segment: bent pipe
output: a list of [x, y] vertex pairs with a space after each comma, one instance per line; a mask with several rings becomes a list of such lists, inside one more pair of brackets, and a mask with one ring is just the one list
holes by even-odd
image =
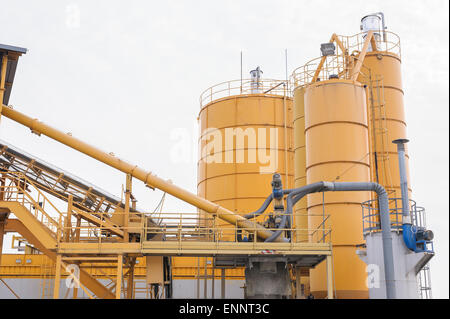
[[[249, 219], [251, 219], [259, 216], [265, 212], [265, 211], [269, 206], [273, 199], [273, 193], [271, 193], [266, 199], [263, 203], [261, 207], [257, 210], [248, 214], [244, 215], [244, 218]], [[284, 191], [283, 189], [283, 194], [288, 194], [294, 190], [295, 189], [285, 189]]]
[[272, 201], [273, 199], [273, 194], [271, 193], [266, 199], [263, 203], [261, 207], [257, 210], [247, 214], [243, 216], [247, 219], [249, 219], [254, 218], [264, 213]]
[[[286, 221], [291, 225], [291, 219], [293, 206], [302, 198], [309, 193], [312, 193], [322, 191], [324, 188], [324, 182], [318, 182], [316, 183], [310, 184], [299, 188], [288, 190], [288, 195], [286, 201], [286, 210], [284, 213], [283, 219], [278, 228], [270, 237], [265, 240], [265, 242], [271, 242], [277, 239], [281, 234], [286, 225]], [[287, 241], [287, 238], [282, 240]]]
[[[294, 190], [288, 195], [287, 204], [287, 215], [292, 213], [292, 208], [295, 204], [297, 202], [306, 195], [312, 193], [324, 191], [375, 191], [378, 197], [381, 224], [382, 234], [382, 240], [384, 264], [386, 287], [386, 295], [388, 299], [396, 299], [395, 282], [394, 259], [393, 252], [391, 230], [391, 226], [389, 214], [389, 209], [388, 196], [383, 186], [373, 182], [318, 182]], [[275, 236], [279, 236], [278, 231], [281, 235], [282, 230], [278, 230], [267, 239], [278, 238]]]
[[[287, 206], [285, 211], [281, 222], [278, 228], [270, 237], [265, 240], [265, 242], [271, 242], [277, 239], [282, 233], [284, 228], [286, 228], [286, 224], [291, 226], [292, 209], [296, 202], [303, 197], [308, 193], [302, 192], [303, 193], [294, 192], [287, 196], [286, 203], [287, 201]], [[294, 198], [292, 197], [297, 194], [298, 194], [296, 198], [292, 199]], [[286, 241], [286, 238], [282, 240]], [[297, 199], [297, 197], [300, 197], [301, 198]]]

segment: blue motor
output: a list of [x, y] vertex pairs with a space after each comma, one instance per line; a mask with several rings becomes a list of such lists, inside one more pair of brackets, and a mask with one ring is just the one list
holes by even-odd
[[402, 228], [403, 232], [403, 238], [406, 245], [409, 249], [417, 253], [422, 252], [434, 252], [432, 247], [430, 250], [427, 245], [431, 244], [432, 246], [432, 241], [434, 237], [433, 232], [422, 227], [418, 227], [408, 223], [404, 223]]

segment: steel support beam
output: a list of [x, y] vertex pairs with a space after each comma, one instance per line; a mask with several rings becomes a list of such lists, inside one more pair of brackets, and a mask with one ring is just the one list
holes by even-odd
[[53, 299], [59, 299], [60, 284], [61, 278], [61, 269], [62, 263], [61, 265], [62, 258], [61, 260], [62, 256], [59, 254], [57, 254], [56, 259], [56, 264], [55, 275], [54, 284]]
[[115, 298], [117, 299], [121, 299], [122, 282], [123, 276], [123, 255], [118, 255], [117, 260], [117, 272], [116, 279]]
[[332, 260], [332, 256], [327, 256], [326, 259], [327, 278], [327, 298], [329, 299], [333, 299], [333, 273]]
[[[44, 246], [40, 241], [20, 220], [14, 219], [8, 219], [5, 225], [5, 231], [10, 232], [17, 232], [21, 234], [31, 244], [36, 248], [47, 256], [54, 261], [56, 261], [56, 253], [51, 251]], [[93, 293], [95, 294], [97, 298], [108, 299], [114, 298], [114, 294], [113, 294], [105, 287], [93, 277], [85, 271], [80, 269], [80, 276], [79, 281]]]

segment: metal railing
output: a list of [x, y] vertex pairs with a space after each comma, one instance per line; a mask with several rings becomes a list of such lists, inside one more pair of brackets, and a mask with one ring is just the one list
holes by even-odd
[[351, 79], [351, 71], [358, 57], [350, 57], [344, 54], [339, 54], [335, 55], [326, 56], [318, 74], [316, 72], [320, 65], [323, 57], [319, 57], [309, 61], [304, 65], [297, 68], [292, 72], [291, 78], [292, 88], [305, 85], [311, 83], [315, 76], [317, 81], [327, 80], [333, 77], [337, 77], [340, 79]]
[[[290, 78], [291, 88], [295, 88], [301, 86], [311, 83], [314, 79], [318, 81], [323, 81], [335, 77], [346, 80], [351, 79], [354, 75], [352, 71], [359, 58], [358, 57], [363, 47], [366, 33], [360, 33], [352, 36], [345, 36], [337, 35], [338, 39], [342, 43], [344, 50], [339, 46], [336, 46], [336, 54], [327, 56], [325, 58], [318, 74], [316, 72], [323, 57], [318, 57], [295, 69]], [[400, 44], [399, 36], [394, 33], [387, 31], [385, 33], [385, 40], [383, 35], [375, 35], [375, 42], [377, 46], [377, 51], [382, 52], [386, 52], [395, 54], [401, 57]], [[366, 79], [369, 75], [369, 69], [363, 63], [360, 72]]]
[[[159, 227], [144, 225], [146, 238], [160, 238], [163, 236], [165, 241], [206, 241], [219, 242], [223, 241], [228, 242], [237, 242], [241, 241], [252, 242], [257, 242], [257, 233], [261, 229], [253, 228], [241, 229], [237, 224], [233, 225], [224, 222], [213, 216], [209, 217], [200, 217], [194, 214], [188, 215], [181, 213], [162, 213], [161, 217], [163, 222]], [[308, 217], [311, 223], [315, 225], [314, 228], [307, 228], [301, 229], [292, 227], [284, 228], [282, 236], [289, 238], [291, 243], [299, 242], [318, 243], [330, 243], [331, 239], [331, 229], [329, 223], [329, 215], [310, 215]], [[280, 229], [267, 227], [266, 229], [274, 232]], [[301, 214], [292, 214], [292, 218], [299, 218]], [[281, 218], [283, 214], [276, 215]]]
[[93, 213], [100, 212], [112, 212], [118, 207], [124, 208], [123, 200], [114, 196], [83, 180], [24, 152], [0, 140], [0, 146], [3, 146], [0, 152], [0, 167], [3, 175], [10, 175], [13, 179], [18, 172], [22, 173], [38, 188], [42, 191], [48, 193], [57, 198], [67, 202], [69, 195], [73, 196], [73, 205], [85, 210]]
[[[376, 232], [381, 231], [381, 224], [380, 220], [378, 203], [376, 199], [366, 201], [361, 204], [362, 208], [363, 226], [363, 233], [366, 234], [372, 232]], [[391, 229], [397, 231], [402, 231], [402, 198], [389, 198], [389, 211], [391, 223]], [[416, 226], [421, 227], [422, 222], [421, 222], [424, 218], [424, 211], [423, 207], [417, 207], [415, 200], [410, 199], [410, 212], [413, 224]]]
[[219, 99], [238, 95], [261, 94], [276, 96], [291, 96], [288, 88], [286, 80], [262, 79], [256, 82], [249, 79], [245, 79], [243, 80], [233, 80], [220, 83], [210, 87], [201, 93], [200, 98], [200, 107], [202, 108], [209, 103]]
[[37, 220], [48, 228], [55, 237], [63, 216], [60, 210], [51, 202], [47, 196], [36, 187], [32, 181], [27, 178], [24, 174], [15, 172], [15, 178], [8, 178], [8, 183], [4, 185], [0, 185], [1, 198], [6, 201], [12, 201], [20, 203], [23, 206], [31, 213], [32, 213]]
[[[363, 229], [364, 235], [373, 232], [377, 232], [381, 231], [381, 226], [378, 209], [378, 204], [376, 200], [371, 200], [363, 203], [362, 202], [363, 225]], [[417, 276], [418, 291], [419, 295], [422, 299], [431, 299], [432, 295], [430, 265], [428, 262], [419, 272]], [[402, 198], [391, 198], [389, 201], [389, 211], [391, 219], [391, 228], [398, 232], [402, 230]], [[410, 212], [412, 224], [419, 228], [426, 228], [426, 216], [425, 209], [417, 205], [415, 201], [410, 199]], [[434, 250], [432, 241], [429, 245], [432, 252]]]
[[[206, 216], [196, 213], [180, 213], [160, 212], [157, 219], [152, 213], [115, 211], [114, 213], [98, 212], [94, 215], [73, 206], [70, 214], [65, 210], [58, 209], [40, 189], [27, 176], [19, 172], [8, 172], [5, 185], [0, 185], [0, 192], [4, 201], [11, 201], [18, 202], [31, 212], [37, 220], [50, 229], [53, 236], [59, 242], [106, 243], [115, 243], [124, 242], [124, 235], [128, 234], [129, 242], [162, 241], [176, 241], [180, 244], [190, 241], [211, 242], [258, 242], [257, 235], [260, 228], [240, 228], [238, 224], [233, 225], [223, 222], [216, 216]], [[283, 229], [280, 237], [288, 238], [292, 246], [296, 243], [331, 243], [331, 231], [329, 215], [322, 214], [314, 215], [308, 214], [310, 228], [301, 229], [290, 226]], [[306, 216], [306, 214], [294, 213], [290, 216], [291, 221]], [[262, 224], [272, 213], [262, 215], [258, 219]], [[280, 230], [274, 226], [265, 228], [274, 232]], [[125, 217], [128, 217], [128, 225], [124, 226]], [[276, 218], [281, 218], [284, 214], [277, 214]]]
[[[383, 31], [379, 33], [375, 32], [375, 42], [377, 47], [376, 51], [383, 52], [393, 53], [401, 57], [400, 37], [396, 34], [392, 32], [388, 31]], [[356, 52], [360, 52], [362, 50], [367, 32], [362, 32], [357, 34], [349, 36], [339, 35], [338, 34], [338, 38], [346, 49], [347, 49], [349, 54]], [[370, 52], [374, 49], [370, 48]]]

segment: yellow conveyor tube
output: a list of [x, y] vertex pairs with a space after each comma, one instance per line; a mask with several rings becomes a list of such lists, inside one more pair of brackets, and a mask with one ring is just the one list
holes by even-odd
[[[147, 185], [159, 189], [192, 205], [211, 214], [215, 215], [219, 218], [233, 225], [255, 232], [258, 237], [265, 239], [271, 236], [272, 232], [266, 229], [261, 225], [248, 220], [241, 216], [227, 209], [183, 189], [154, 175], [150, 172], [138, 167], [112, 155], [102, 151], [97, 148], [41, 122], [11, 108], [7, 106], [3, 105], [1, 113], [6, 117], [23, 125], [31, 129], [32, 133], [43, 134], [53, 139], [112, 167], [142, 181]], [[278, 238], [277, 241], [282, 241], [282, 238]]]

